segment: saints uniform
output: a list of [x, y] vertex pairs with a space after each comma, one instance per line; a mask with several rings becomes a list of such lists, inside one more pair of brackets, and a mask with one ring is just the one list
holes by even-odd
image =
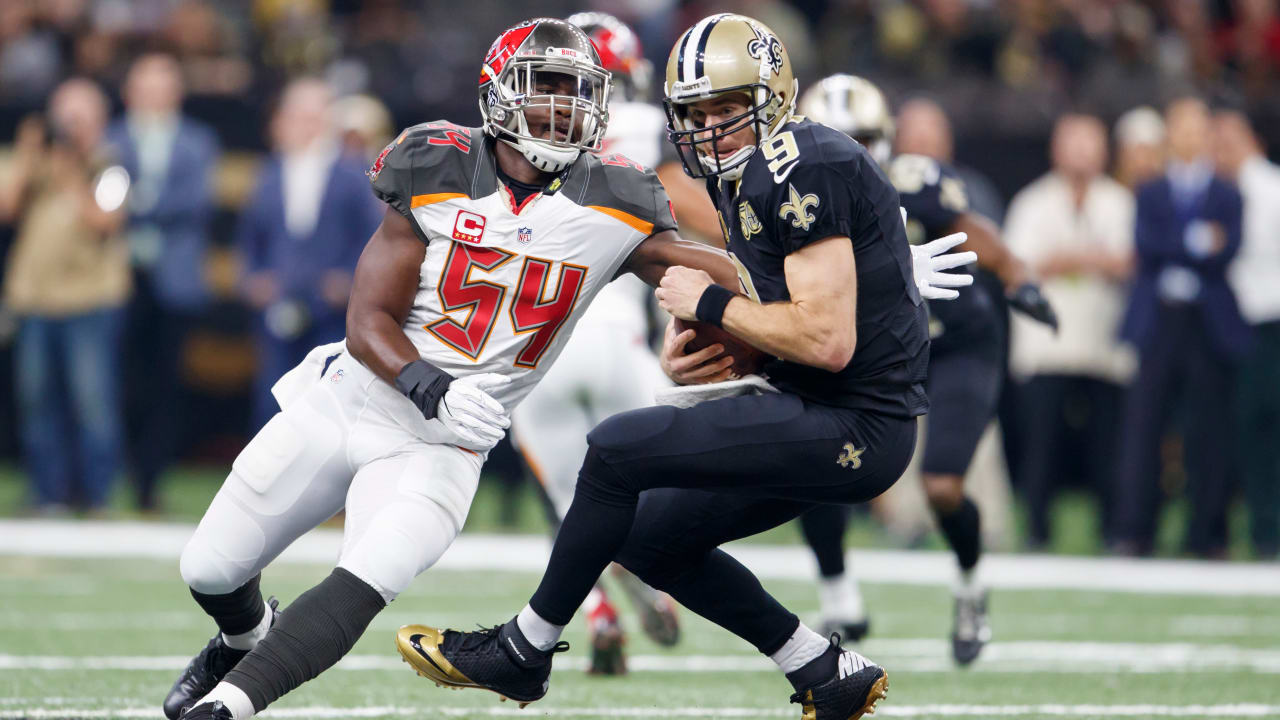
[[[578, 480], [577, 498], [588, 497], [593, 509], [627, 502], [617, 492], [617, 483], [640, 495], [631, 531], [615, 559], [657, 589], [666, 590], [683, 605], [729, 629], [767, 653], [779, 648], [799, 621], [764, 591], [727, 596], [710, 588], [738, 582], [740, 567], [715, 547], [787, 522], [818, 502], [851, 503], [872, 499], [893, 484], [906, 466], [914, 447], [916, 418], [928, 408], [923, 385], [928, 352], [927, 315], [913, 280], [910, 253], [894, 189], [867, 153], [851, 139], [823, 126], [796, 120], [766, 141], [748, 162], [740, 183], [711, 186], [744, 289], [752, 298], [765, 302], [788, 299], [783, 264], [787, 255], [823, 238], [839, 234], [851, 238], [858, 272], [858, 341], [851, 363], [837, 374], [781, 360], [769, 364], [768, 373], [780, 392], [710, 400], [683, 410], [665, 406], [632, 411], [603, 421], [589, 436], [590, 448]], [[555, 557], [530, 605], [551, 622], [565, 621], [577, 606], [578, 578], [557, 575]]]
[[[675, 226], [664, 191], [653, 172], [623, 158], [583, 153], [542, 191], [517, 204], [497, 176], [491, 138], [478, 129], [436, 121], [409, 128], [381, 154], [369, 172], [375, 194], [406, 217], [427, 248], [420, 270], [420, 285], [403, 329], [423, 359], [457, 377], [487, 372], [505, 374], [513, 380], [491, 394], [508, 409], [517, 405], [552, 365], [587, 307], [644, 237]], [[347, 516], [339, 565], [391, 600], [419, 573], [434, 563], [463, 526], [484, 459], [471, 451], [438, 442], [415, 404], [351, 356], [340, 344], [318, 348], [273, 389], [283, 408], [243, 450], [182, 555], [182, 576], [195, 591], [211, 595], [229, 593], [256, 575], [292, 541], [346, 506]]]
[[[999, 328], [995, 307], [986, 291], [976, 285], [960, 288], [956, 300], [929, 303], [932, 346], [928, 370], [929, 424], [921, 465], [924, 473], [964, 475], [982, 434], [995, 409], [1001, 380]], [[897, 189], [907, 216], [908, 238], [914, 245], [952, 232], [957, 219], [969, 209], [963, 182], [952, 169], [927, 156], [899, 155], [890, 164], [889, 177]]]
[[765, 368], [775, 386], [818, 403], [910, 417], [921, 415], [929, 408], [923, 385], [928, 357], [925, 310], [912, 278], [910, 251], [902, 237], [897, 195], [876, 163], [854, 140], [821, 124], [798, 119], [763, 144], [737, 183], [707, 182], [724, 226], [726, 245], [740, 272], [741, 282], [752, 299], [763, 302], [789, 300], [783, 271], [786, 255], [835, 234], [852, 238], [857, 272], [857, 343], [851, 364], [836, 374], [779, 359]]

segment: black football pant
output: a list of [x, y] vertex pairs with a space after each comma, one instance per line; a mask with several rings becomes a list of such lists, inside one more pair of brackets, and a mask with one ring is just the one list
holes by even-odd
[[612, 416], [592, 431], [573, 502], [561, 526], [547, 570], [529, 605], [551, 623], [567, 624], [609, 562], [616, 560], [649, 584], [670, 594], [681, 604], [747, 640], [765, 655], [775, 653], [798, 627], [798, 618], [781, 606], [746, 568], [717, 547], [722, 543], [759, 533], [795, 518], [818, 503], [862, 503], [882, 493], [897, 480], [913, 454], [916, 419], [819, 405], [790, 394], [764, 394], [708, 401], [688, 409], [652, 407]]

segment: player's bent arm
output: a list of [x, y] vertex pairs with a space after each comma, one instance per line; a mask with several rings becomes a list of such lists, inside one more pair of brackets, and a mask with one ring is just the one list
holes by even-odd
[[754, 346], [780, 358], [834, 372], [841, 370], [851, 361], [856, 343], [856, 311], [857, 281], [851, 240], [843, 236], [832, 236], [806, 246], [786, 257], [783, 267], [790, 301], [760, 304], [743, 297], [733, 298], [725, 308], [721, 324], [724, 329]]
[[665, 163], [658, 167], [656, 172], [672, 203], [675, 215], [681, 227], [691, 231], [716, 247], [722, 247], [724, 241], [717, 212], [708, 195], [704, 186], [687, 175], [679, 161]]
[[635, 248], [624, 264], [623, 270], [634, 274], [651, 286], [658, 287], [668, 268], [680, 266], [698, 269], [707, 272], [714, 282], [726, 288], [737, 290], [740, 286], [736, 267], [725, 252], [702, 243], [682, 239], [674, 230], [666, 230], [647, 237]]
[[977, 213], [970, 211], [959, 215], [952, 224], [950, 232], [964, 232], [969, 236], [959, 250], [974, 251], [978, 256], [977, 265], [996, 274], [1007, 289], [1014, 289], [1031, 280], [1029, 269], [1023, 260], [1016, 255], [1000, 240], [997, 226], [989, 219]]
[[388, 207], [381, 223], [361, 253], [355, 272], [346, 317], [347, 346], [350, 353], [383, 380], [394, 386], [397, 376], [406, 365], [419, 359], [419, 353], [401, 328], [409, 314], [418, 288], [420, 267], [425, 258], [426, 247], [414, 232], [409, 220], [392, 208]]

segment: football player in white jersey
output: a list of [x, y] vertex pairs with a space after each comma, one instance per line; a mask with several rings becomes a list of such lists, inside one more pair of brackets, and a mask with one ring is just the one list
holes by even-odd
[[[656, 286], [670, 266], [701, 267], [721, 286], [736, 287], [737, 271], [723, 252], [679, 239], [666, 195], [653, 173], [620, 156], [594, 156], [606, 127], [610, 79], [585, 33], [565, 21], [540, 18], [509, 28], [492, 45], [482, 64], [478, 90], [484, 124], [479, 129], [432, 121], [407, 129], [382, 152], [369, 172], [375, 193], [390, 206], [358, 262], [348, 310], [346, 341], [317, 348], [272, 389], [282, 408], [242, 451], [181, 556], [181, 575], [220, 631], [183, 671], [164, 703], [165, 715], [190, 720], [243, 720], [336, 663], [355, 643], [374, 616], [442, 555], [463, 525], [486, 454], [506, 432], [510, 412], [546, 372], [592, 298], [614, 277], [627, 271]], [[333, 572], [277, 615], [259, 591], [259, 574], [290, 542], [345, 507], [343, 545]], [[715, 358], [724, 348], [714, 344], [685, 360], [709, 379], [726, 373], [734, 358]], [[915, 261], [919, 285], [941, 260]]]
[[[610, 415], [653, 404], [655, 391], [670, 385], [648, 343], [650, 322], [648, 286], [634, 276], [623, 276], [603, 288], [578, 323], [558, 360], [532, 393], [512, 411], [512, 439], [545, 492], [558, 519], [562, 519], [571, 502], [579, 468], [587, 450], [586, 433]], [[652, 67], [642, 54], [638, 38], [631, 29], [611, 15], [588, 11], [565, 19], [583, 30], [599, 53], [602, 66], [611, 73], [612, 89], [608, 105], [609, 123], [602, 140], [601, 154], [620, 154], [646, 168], [658, 167], [665, 142], [665, 113], [643, 101]], [[584, 603], [590, 646], [589, 673], [611, 675], [625, 673], [624, 634], [617, 607], [601, 582]], [[679, 635], [674, 602], [616, 564], [610, 569], [640, 616], [641, 627], [658, 645], [675, 645]]]

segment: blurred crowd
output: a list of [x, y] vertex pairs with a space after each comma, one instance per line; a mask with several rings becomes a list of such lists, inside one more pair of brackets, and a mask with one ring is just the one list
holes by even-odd
[[[494, 36], [530, 11], [523, 4], [490, 0], [459, 4], [404, 0], [11, 0], [0, 5], [0, 142], [11, 146], [0, 163], [0, 265], [3, 269], [0, 384], [14, 401], [0, 415], [30, 478], [33, 505], [54, 513], [71, 504], [101, 510], [115, 479], [128, 475], [139, 508], [157, 507], [159, 479], [178, 457], [198, 451], [219, 458], [271, 416], [270, 384], [314, 345], [340, 338], [352, 269], [381, 212], [362, 172], [398, 127], [441, 117], [474, 125], [476, 63]], [[1255, 552], [1272, 557], [1280, 548], [1280, 304], [1280, 172], [1264, 151], [1280, 146], [1280, 14], [1275, 0], [577, 0], [539, 3], [538, 12], [561, 17], [590, 5], [632, 22], [660, 74], [671, 42], [689, 23], [713, 11], [738, 11], [760, 18], [781, 34], [803, 83], [831, 72], [854, 72], [876, 81], [899, 107], [898, 149], [957, 163], [976, 209], [1003, 224], [1005, 242], [1032, 265], [1063, 320], [1057, 336], [1014, 316], [1008, 334], [1010, 375], [1000, 413], [1009, 474], [1029, 510], [1030, 543], [1047, 544], [1056, 488], [1082, 480], [1097, 493], [1106, 543], [1117, 553], [1151, 553], [1160, 501], [1185, 486], [1192, 508], [1185, 548], [1204, 557], [1225, 552], [1227, 505], [1244, 489]]]

